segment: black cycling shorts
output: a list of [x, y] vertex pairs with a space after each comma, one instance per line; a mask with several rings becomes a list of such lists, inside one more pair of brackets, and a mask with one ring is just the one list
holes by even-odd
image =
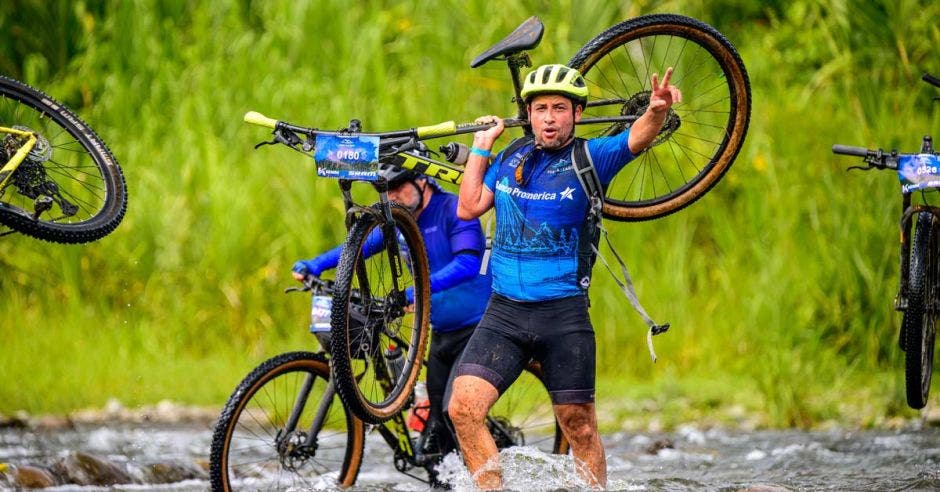
[[529, 361], [534, 360], [540, 363], [553, 404], [593, 403], [595, 388], [595, 336], [589, 317], [587, 295], [581, 295], [542, 302], [518, 302], [493, 293], [481, 321], [471, 337], [460, 360], [456, 375], [470, 375], [480, 377], [491, 384], [502, 394], [515, 380]]

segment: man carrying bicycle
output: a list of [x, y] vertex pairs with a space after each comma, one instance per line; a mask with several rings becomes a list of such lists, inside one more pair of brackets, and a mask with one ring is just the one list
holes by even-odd
[[[579, 121], [589, 92], [581, 73], [562, 65], [544, 65], [526, 75], [521, 93], [526, 102], [535, 141], [498, 154], [490, 167], [490, 150], [505, 128], [500, 118], [487, 115], [476, 120], [480, 124], [494, 123], [490, 129], [477, 132], [460, 188], [458, 216], [465, 219], [476, 218], [495, 206], [496, 224], [492, 253], [493, 293], [484, 315], [459, 362], [449, 410], [465, 461], [478, 486], [485, 490], [502, 488], [497, 448], [483, 421], [500, 394], [511, 385], [531, 358], [540, 363], [558, 422], [569, 442], [580, 473], [591, 486], [606, 486], [606, 460], [597, 427], [594, 399], [595, 375], [595, 336], [589, 317], [587, 291], [593, 256], [580, 254], [593, 233], [586, 229], [591, 203], [575, 172], [573, 161], [575, 150], [574, 125]], [[587, 151], [603, 187], [636, 155], [647, 148], [659, 132], [673, 103], [681, 100], [681, 92], [669, 82], [673, 70], [669, 68], [660, 82], [654, 73], [649, 107], [627, 132], [587, 141]]]
[[[388, 196], [408, 209], [416, 219], [426, 246], [430, 272], [432, 337], [427, 362], [427, 379], [426, 384], [430, 406], [429, 418], [425, 430], [430, 447], [423, 451], [427, 453], [440, 453], [441, 457], [457, 449], [449, 426], [445, 425], [443, 410], [444, 397], [456, 363], [474, 328], [481, 318], [491, 291], [491, 275], [480, 273], [482, 259], [486, 244], [479, 219], [462, 220], [456, 216], [458, 197], [446, 191], [430, 178], [408, 170], [385, 168], [379, 172], [388, 182]], [[307, 275], [321, 276], [322, 272], [337, 267], [342, 247], [338, 246], [312, 259], [295, 262], [293, 276], [300, 281]], [[413, 302], [413, 291], [409, 289], [405, 292], [409, 302]], [[379, 241], [378, 234], [370, 240]]]

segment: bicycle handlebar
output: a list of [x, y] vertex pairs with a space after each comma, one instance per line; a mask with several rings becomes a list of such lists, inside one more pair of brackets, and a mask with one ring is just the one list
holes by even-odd
[[862, 170], [877, 169], [886, 169], [897, 170], [900, 154], [896, 151], [887, 152], [882, 149], [874, 150], [858, 147], [836, 144], [832, 146], [832, 153], [837, 154], [861, 157], [868, 166], [852, 166], [847, 169], [858, 169]]
[[324, 280], [311, 274], [305, 274], [302, 281], [301, 279], [302, 287], [291, 286], [285, 289], [285, 293], [296, 292], [308, 292], [312, 291], [315, 295], [320, 293], [327, 294], [332, 294], [334, 286], [334, 282], [331, 280]]
[[865, 148], [836, 144], [832, 146], [832, 153], [837, 154], [855, 156], [862, 157], [866, 157], [870, 154], [869, 150]]
[[244, 121], [248, 123], [273, 129], [276, 127], [277, 121], [271, 118], [265, 116], [260, 113], [253, 111], [248, 111], [244, 116]]
[[[376, 136], [386, 138], [406, 137], [412, 135], [419, 139], [426, 139], [474, 132], [492, 127], [493, 123], [484, 124], [466, 123], [457, 124], [453, 120], [433, 125], [422, 126], [406, 130], [383, 132], [354, 132], [364, 135]], [[255, 111], [248, 111], [244, 116], [243, 120], [247, 123], [273, 129], [281, 127], [294, 131], [305, 133], [338, 134], [347, 132], [334, 132], [298, 126], [274, 119]], [[527, 124], [527, 121], [508, 118], [503, 120], [506, 127], [521, 126]]]

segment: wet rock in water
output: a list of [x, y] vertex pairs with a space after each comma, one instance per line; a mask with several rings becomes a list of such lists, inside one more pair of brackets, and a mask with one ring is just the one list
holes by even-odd
[[57, 485], [56, 480], [50, 472], [41, 468], [27, 465], [23, 465], [12, 468], [12, 486], [17, 489], [24, 488], [28, 489], [52, 487]]
[[790, 489], [783, 487], [775, 485], [763, 484], [756, 484], [746, 488], [740, 489], [736, 492], [790, 492]]
[[101, 486], [132, 483], [137, 483], [123, 467], [105, 459], [81, 452], [74, 452], [56, 462], [52, 467], [54, 472], [63, 478], [66, 482], [81, 485], [97, 485]]
[[10, 416], [0, 415], [0, 428], [6, 428], [21, 429], [27, 427], [27, 420], [19, 416]]
[[648, 446], [645, 451], [648, 454], [654, 455], [658, 454], [660, 450], [667, 449], [675, 449], [675, 446], [672, 440], [666, 439], [660, 439], [655, 441]]
[[74, 422], [67, 417], [47, 415], [35, 417], [30, 419], [29, 426], [35, 429], [42, 429], [46, 431], [61, 431], [75, 428]]
[[197, 465], [177, 462], [173, 463], [164, 462], [162, 463], [154, 463], [148, 467], [149, 483], [160, 484], [174, 483], [186, 480], [199, 479], [203, 480], [208, 479], [208, 473]]
[[930, 426], [940, 426], [940, 407], [928, 407], [921, 411], [925, 421]]

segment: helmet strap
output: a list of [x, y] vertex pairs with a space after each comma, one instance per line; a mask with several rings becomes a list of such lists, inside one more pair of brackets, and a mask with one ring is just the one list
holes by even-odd
[[418, 191], [419, 197], [419, 202], [414, 210], [411, 210], [412, 214], [416, 216], [420, 214], [420, 212], [424, 210], [425, 206], [425, 193], [429, 185], [426, 179], [423, 187], [418, 184], [416, 180], [412, 180], [408, 182]]

